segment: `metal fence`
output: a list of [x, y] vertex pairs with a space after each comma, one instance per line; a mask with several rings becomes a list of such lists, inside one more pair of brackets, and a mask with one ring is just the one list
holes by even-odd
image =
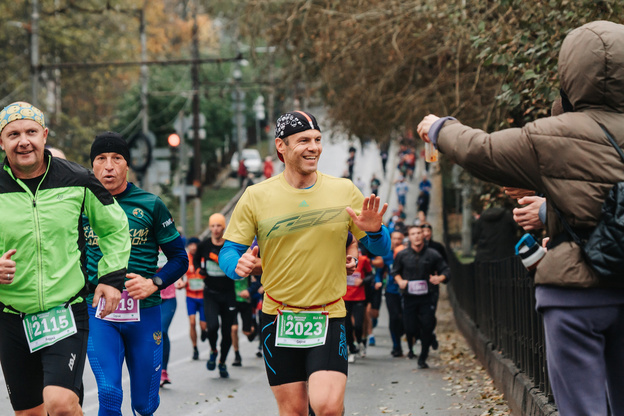
[[514, 257], [492, 262], [461, 264], [451, 249], [449, 256], [449, 263], [452, 275], [450, 289], [458, 304], [473, 321], [481, 332], [491, 343], [493, 348], [508, 358], [533, 381], [534, 386], [546, 395], [552, 403], [553, 398], [548, 379], [546, 363], [544, 330], [541, 317], [535, 310], [535, 301], [533, 280], [518, 258]]

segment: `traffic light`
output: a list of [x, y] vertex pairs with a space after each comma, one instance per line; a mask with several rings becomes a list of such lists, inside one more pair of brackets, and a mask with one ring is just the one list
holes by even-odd
[[170, 158], [171, 164], [171, 168], [174, 172], [178, 167], [179, 162], [178, 157], [179, 149], [181, 142], [180, 136], [176, 133], [172, 133], [168, 136], [167, 141], [169, 145], [171, 160]]
[[181, 142], [180, 136], [176, 133], [171, 133], [168, 137], [168, 143], [170, 147], [175, 148], [179, 146]]

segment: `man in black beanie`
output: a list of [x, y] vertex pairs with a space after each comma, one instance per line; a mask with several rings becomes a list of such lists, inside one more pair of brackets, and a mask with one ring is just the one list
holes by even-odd
[[127, 143], [120, 133], [107, 131], [96, 136], [91, 148], [90, 155], [91, 164], [93, 164], [95, 157], [103, 153], [117, 153], [120, 155], [129, 163], [130, 159], [129, 148]]
[[[166, 341], [161, 343], [161, 299], [159, 291], [179, 279], [188, 270], [188, 258], [181, 238], [170, 213], [160, 198], [139, 188], [127, 180], [129, 155], [128, 145], [120, 133], [106, 132], [96, 136], [91, 149], [90, 156], [95, 176], [115, 198], [127, 216], [132, 246], [126, 279], [119, 308], [112, 314], [112, 318], [99, 319], [99, 308], [89, 307], [89, 324], [90, 328], [88, 357], [92, 368], [102, 369], [95, 372], [101, 409], [116, 414], [121, 414], [122, 396], [120, 356], [127, 359], [128, 370], [133, 381], [131, 388], [132, 407], [135, 412], [142, 415], [150, 415], [155, 412], [159, 404], [158, 390], [159, 382], [158, 376], [163, 377], [161, 362]], [[102, 255], [97, 236], [86, 220], [83, 224], [86, 241], [87, 269], [90, 289], [98, 274], [98, 264]], [[167, 262], [159, 271], [157, 265], [159, 247], [167, 258]]]

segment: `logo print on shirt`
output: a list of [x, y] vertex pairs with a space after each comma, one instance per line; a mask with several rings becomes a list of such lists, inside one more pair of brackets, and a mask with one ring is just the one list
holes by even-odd
[[156, 345], [160, 345], [162, 341], [162, 333], [161, 331], [157, 331], [153, 333], [153, 338], [156, 344]]
[[299, 205], [299, 207], [309, 207], [309, 206], [305, 200], [303, 200]]
[[135, 208], [132, 212], [133, 215], [138, 218], [143, 218], [144, 215], [144, 211], [139, 208]]
[[336, 223], [348, 221], [348, 215], [345, 210], [345, 206], [341, 206], [324, 209], [308, 211], [300, 214], [289, 214], [261, 221], [259, 225], [259, 232], [258, 237], [262, 239], [274, 238], [286, 235], [290, 233], [301, 231], [301, 229], [313, 227], [329, 223]]

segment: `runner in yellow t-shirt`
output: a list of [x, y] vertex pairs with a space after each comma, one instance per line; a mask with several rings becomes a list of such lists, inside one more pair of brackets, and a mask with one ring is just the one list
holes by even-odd
[[373, 195], [365, 198], [350, 180], [328, 176], [316, 171], [322, 148], [320, 127], [313, 115], [298, 110], [281, 115], [276, 124], [275, 143], [279, 158], [285, 163], [284, 172], [247, 189], [237, 204], [224, 237], [226, 241], [219, 255], [220, 266], [229, 277], [236, 279], [248, 276], [256, 262], [258, 248], [247, 250], [256, 235], [262, 257], [264, 297], [261, 328], [267, 374], [281, 414], [306, 414], [309, 395], [311, 407], [318, 413], [338, 414], [342, 413], [347, 374], [347, 351], [345, 329], [345, 309], [342, 297], [346, 291], [345, 246], [349, 231], [375, 255], [383, 255], [391, 249], [388, 231], [381, 223], [388, 204], [380, 208], [380, 199]]

